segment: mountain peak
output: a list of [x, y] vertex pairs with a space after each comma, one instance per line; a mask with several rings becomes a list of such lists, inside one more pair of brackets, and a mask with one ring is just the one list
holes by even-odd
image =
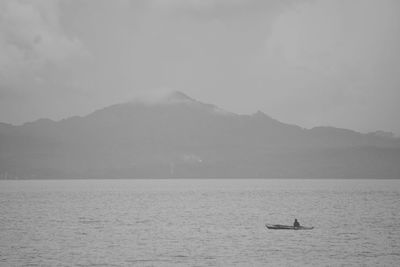
[[170, 102], [174, 103], [179, 102], [197, 102], [197, 101], [180, 91], [173, 91], [169, 93], [164, 97], [162, 99], [163, 101], [161, 102], [166, 102], [170, 103]]
[[141, 95], [137, 97], [133, 100], [133, 103], [137, 103], [153, 105], [164, 104], [188, 103], [195, 103], [199, 102], [180, 91], [168, 91], [166, 92], [152, 92]]

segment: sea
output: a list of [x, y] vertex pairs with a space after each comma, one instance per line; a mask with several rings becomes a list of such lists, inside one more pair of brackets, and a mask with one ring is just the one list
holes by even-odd
[[[0, 266], [400, 266], [400, 180], [302, 179], [162, 179], [106, 180], [0, 180]], [[264, 224], [293, 224], [295, 217], [303, 226], [313, 226], [314, 230], [268, 230]]]

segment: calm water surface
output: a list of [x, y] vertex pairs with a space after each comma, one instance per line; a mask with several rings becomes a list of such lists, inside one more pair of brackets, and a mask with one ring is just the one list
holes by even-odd
[[[392, 180], [268, 180], [238, 179], [234, 180], [118, 180], [0, 181], [0, 266], [299, 266], [303, 265], [312, 266], [400, 266], [400, 181]], [[316, 227], [312, 231], [267, 230], [264, 223], [291, 224], [296, 216], [303, 225]]]

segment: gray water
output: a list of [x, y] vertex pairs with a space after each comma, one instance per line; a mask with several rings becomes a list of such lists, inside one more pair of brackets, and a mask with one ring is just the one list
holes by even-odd
[[[400, 181], [394, 180], [268, 180], [238, 179], [234, 180], [118, 180], [0, 181], [0, 266], [299, 266], [304, 265], [313, 266], [400, 266]], [[311, 231], [269, 230], [264, 227], [265, 223], [282, 224], [292, 224], [295, 217], [303, 225], [316, 227]]]

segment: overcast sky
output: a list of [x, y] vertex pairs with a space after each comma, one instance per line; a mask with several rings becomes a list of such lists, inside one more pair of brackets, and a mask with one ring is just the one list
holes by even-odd
[[75, 115], [84, 115], [110, 104], [129, 101], [136, 96], [148, 92], [152, 93], [169, 89], [182, 91], [196, 99], [217, 105], [227, 110], [242, 114], [260, 110], [281, 121], [307, 127], [326, 125], [353, 129], [362, 132], [385, 130], [400, 134], [400, 1], [378, 0], [293, 1], [241, 0], [69, 0], [0, 0], [0, 121], [18, 124], [44, 117], [56, 120]]

